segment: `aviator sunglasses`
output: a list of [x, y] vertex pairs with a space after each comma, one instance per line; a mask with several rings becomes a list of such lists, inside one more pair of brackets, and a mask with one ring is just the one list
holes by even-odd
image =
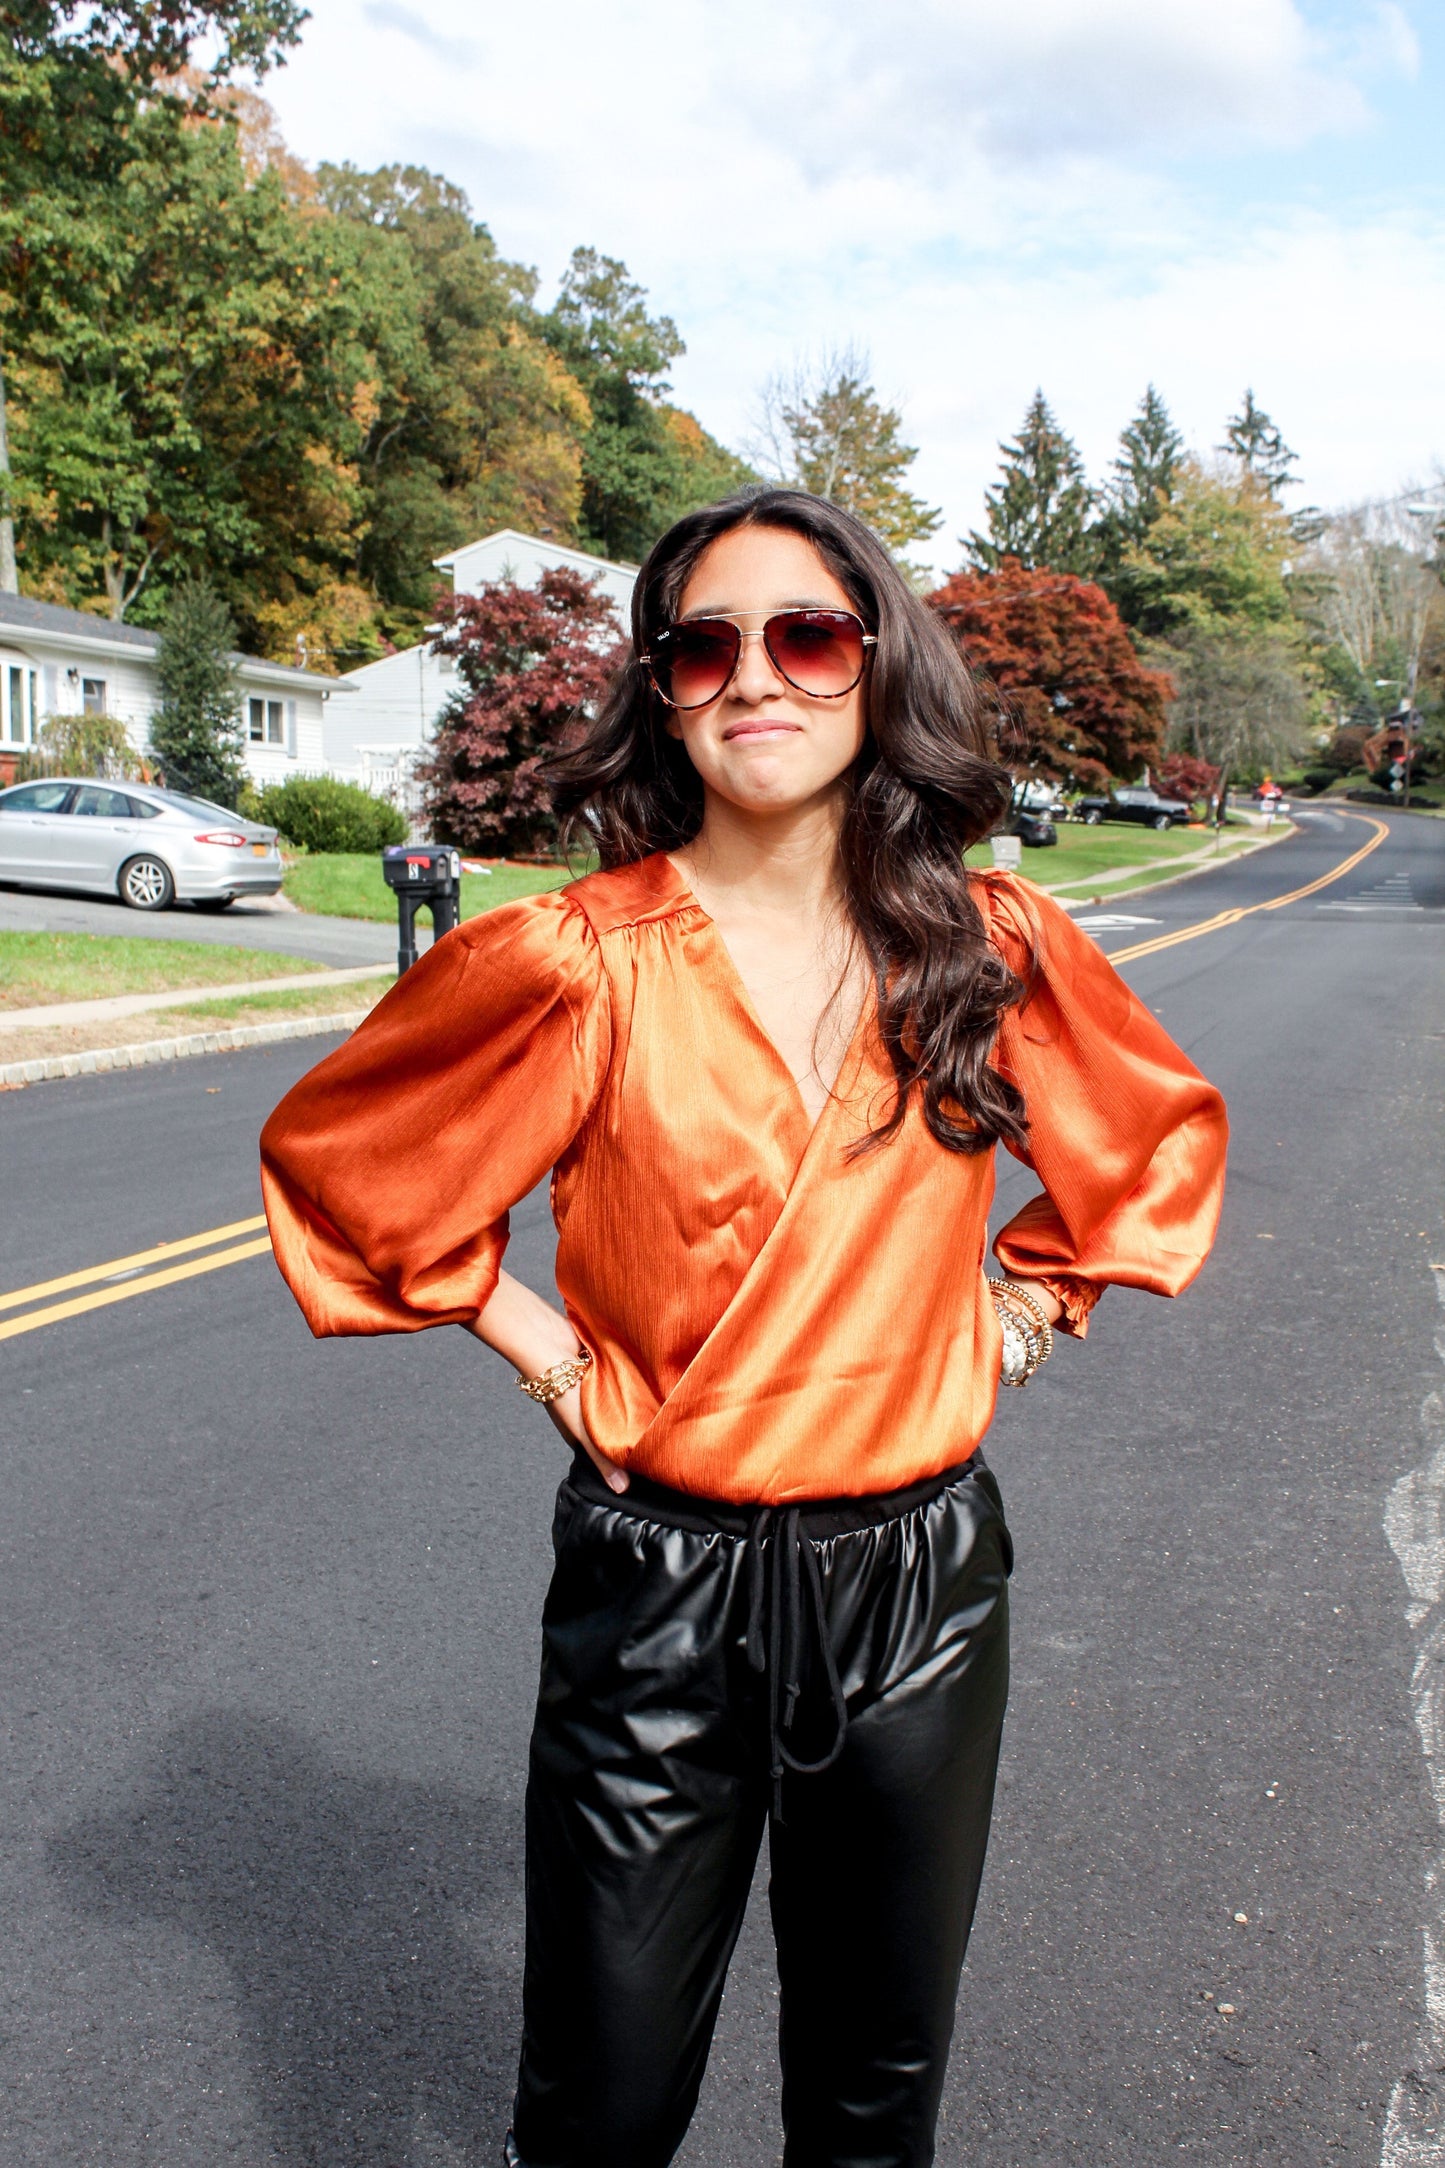
[[775, 670], [793, 688], [813, 698], [836, 699], [851, 691], [861, 679], [868, 649], [878, 644], [857, 616], [850, 611], [796, 607], [772, 614], [759, 632], [744, 632], [730, 618], [702, 617], [678, 623], [658, 633], [650, 650], [639, 657], [660, 697], [675, 709], [688, 710], [708, 705], [726, 691], [738, 668], [744, 640], [760, 638]]

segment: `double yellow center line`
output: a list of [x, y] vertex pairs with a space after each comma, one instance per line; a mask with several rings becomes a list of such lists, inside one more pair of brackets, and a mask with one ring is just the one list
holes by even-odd
[[1109, 961], [1116, 965], [1155, 954], [1228, 927], [1259, 913], [1276, 910], [1306, 898], [1346, 876], [1380, 845], [1390, 833], [1388, 824], [1364, 814], [1343, 813], [1342, 818], [1364, 822], [1374, 830], [1371, 839], [1329, 872], [1304, 886], [1251, 906], [1229, 909], [1206, 920], [1108, 954]]
[[[236, 1244], [235, 1237], [253, 1236], [267, 1225], [261, 1214], [1, 1295], [0, 1312], [22, 1308], [25, 1314], [0, 1321], [0, 1341], [163, 1287], [173, 1285], [268, 1251], [271, 1246], [268, 1233]], [[168, 1261], [203, 1249], [213, 1252], [177, 1265]], [[91, 1291], [56, 1302], [45, 1299], [88, 1287]], [[234, 1242], [235, 1246], [215, 1250], [215, 1245]]]

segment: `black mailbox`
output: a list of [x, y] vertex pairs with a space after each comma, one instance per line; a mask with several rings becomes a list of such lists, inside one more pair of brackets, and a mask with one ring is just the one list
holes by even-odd
[[402, 974], [417, 960], [414, 919], [419, 905], [431, 908], [436, 939], [455, 928], [459, 921], [461, 861], [459, 852], [450, 846], [409, 845], [390, 846], [383, 850], [383, 872], [386, 883], [397, 892], [399, 917], [398, 975]]

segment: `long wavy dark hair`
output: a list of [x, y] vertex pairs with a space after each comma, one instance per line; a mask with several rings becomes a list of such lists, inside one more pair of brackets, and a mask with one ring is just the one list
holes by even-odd
[[981, 703], [955, 643], [860, 520], [824, 499], [793, 490], [769, 489], [737, 496], [683, 517], [656, 543], [640, 572], [632, 599], [632, 651], [602, 704], [551, 761], [550, 782], [565, 839], [611, 868], [687, 844], [698, 834], [703, 812], [702, 784], [683, 746], [666, 728], [667, 711], [638, 658], [675, 619], [687, 581], [708, 546], [731, 530], [752, 525], [784, 529], [811, 542], [876, 639], [865, 680], [867, 732], [851, 771], [838, 845], [842, 907], [870, 964], [877, 991], [877, 1026], [898, 1084], [891, 1108], [864, 1148], [894, 1136], [916, 1091], [931, 1134], [948, 1149], [972, 1154], [1025, 1135], [1023, 1095], [990, 1064], [1001, 1011], [1022, 997], [1022, 985], [989, 942], [962, 863], [963, 852], [993, 830], [1009, 802], [1010, 778], [991, 756]]

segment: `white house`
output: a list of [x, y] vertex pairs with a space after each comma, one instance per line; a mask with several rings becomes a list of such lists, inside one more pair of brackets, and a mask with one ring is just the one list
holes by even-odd
[[[411, 763], [429, 737], [457, 682], [454, 664], [425, 642], [352, 671], [339, 682], [355, 687], [358, 698], [328, 708], [325, 719], [326, 766], [330, 773], [408, 801]], [[474, 593], [485, 583], [508, 578], [532, 586], [545, 568], [569, 568], [595, 579], [614, 603], [623, 626], [627, 626], [637, 567], [613, 562], [506, 528], [433, 561], [438, 571], [450, 576], [454, 594]]]
[[[24, 597], [0, 593], [0, 782], [6, 778], [4, 754], [37, 743], [42, 720], [51, 715], [105, 713], [123, 722], [138, 753], [146, 748], [150, 718], [160, 702], [156, 676], [158, 633]], [[247, 771], [258, 786], [284, 779], [288, 774], [321, 772], [325, 765], [324, 715], [332, 694], [355, 697], [349, 683], [304, 669], [239, 655], [234, 658], [241, 692]]]

